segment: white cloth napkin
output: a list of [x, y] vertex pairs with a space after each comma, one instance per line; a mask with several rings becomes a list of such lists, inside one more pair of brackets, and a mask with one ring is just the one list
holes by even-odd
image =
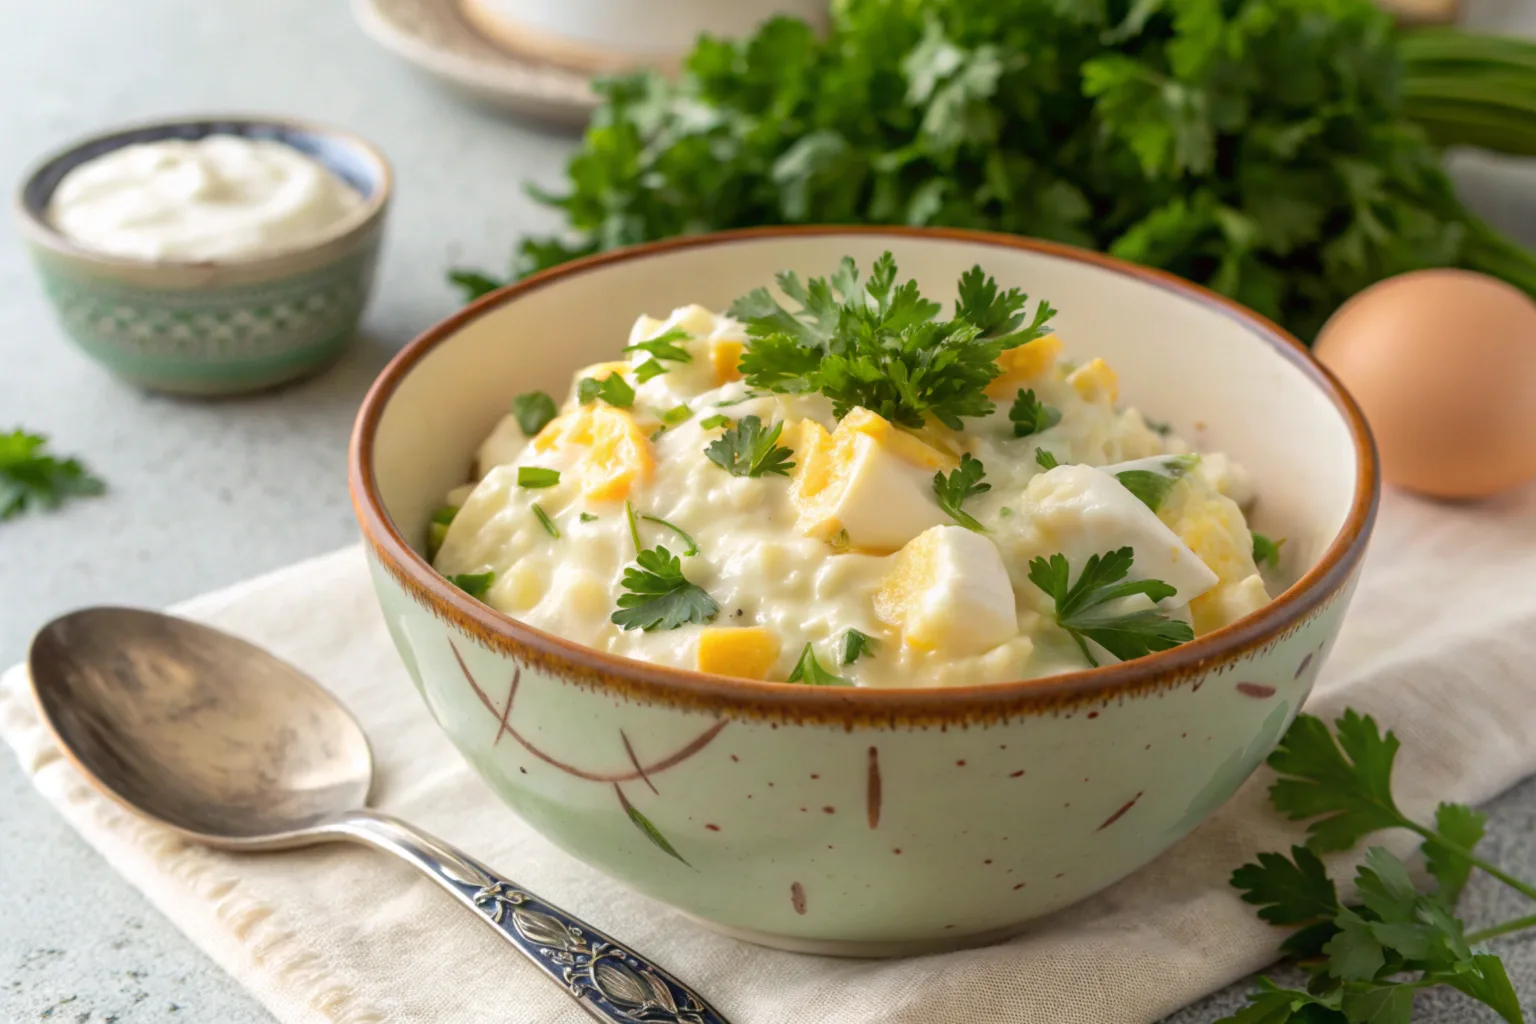
[[[1297, 833], [1266, 809], [1264, 771], [1204, 827], [1139, 874], [1001, 946], [903, 961], [848, 961], [780, 953], [719, 937], [558, 852], [501, 805], [437, 730], [398, 662], [375, 606], [361, 552], [354, 547], [190, 602], [177, 610], [260, 643], [312, 673], [353, 709], [371, 735], [379, 769], [378, 805], [462, 846], [502, 872], [647, 953], [698, 988], [737, 1024], [931, 1024], [939, 1021], [1062, 1024], [1151, 1021], [1269, 962], [1280, 935], [1257, 920], [1226, 883], [1230, 871], [1260, 849], [1284, 849]], [[58, 753], [40, 725], [19, 668], [0, 681], [0, 729], [41, 791], [104, 857], [283, 1022], [579, 1022], [587, 1016], [486, 927], [409, 869], [367, 849], [341, 846], [242, 857], [194, 847], [126, 813], [92, 791]], [[1395, 789], [1406, 811], [1421, 814], [1442, 799], [1482, 802], [1536, 769], [1536, 489], [1478, 506], [1450, 507], [1389, 495], [1352, 613], [1308, 708], [1330, 716], [1348, 705], [1373, 714], [1403, 739]]]

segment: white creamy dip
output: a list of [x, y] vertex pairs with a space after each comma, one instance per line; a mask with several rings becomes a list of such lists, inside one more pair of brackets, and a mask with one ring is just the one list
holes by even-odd
[[52, 197], [47, 215], [54, 227], [78, 245], [107, 254], [144, 259], [203, 260], [268, 254], [300, 245], [348, 215], [362, 203], [362, 196], [313, 158], [279, 142], [215, 134], [195, 141], [169, 139], [116, 149], [74, 168], [61, 180]]

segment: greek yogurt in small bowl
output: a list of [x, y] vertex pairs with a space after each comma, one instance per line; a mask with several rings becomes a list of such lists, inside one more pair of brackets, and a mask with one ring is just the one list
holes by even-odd
[[285, 119], [226, 117], [179, 120], [124, 128], [82, 141], [42, 161], [23, 181], [13, 203], [17, 221], [64, 332], [89, 356], [129, 383], [156, 390], [211, 395], [253, 391], [306, 376], [336, 360], [354, 335], [372, 280], [392, 185], [388, 162], [372, 145], [345, 132]]

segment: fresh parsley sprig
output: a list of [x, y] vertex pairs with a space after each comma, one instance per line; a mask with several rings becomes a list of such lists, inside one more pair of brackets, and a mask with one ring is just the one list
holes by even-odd
[[825, 686], [847, 686], [852, 685], [849, 681], [823, 668], [816, 658], [812, 644], [807, 643], [794, 669], [786, 681], [791, 683], [800, 682], [810, 685]]
[[1176, 595], [1176, 588], [1159, 580], [1124, 581], [1134, 560], [1133, 548], [1125, 547], [1089, 557], [1075, 583], [1070, 582], [1070, 566], [1065, 556], [1059, 553], [1048, 558], [1036, 557], [1029, 564], [1029, 579], [1054, 600], [1056, 623], [1072, 637], [1091, 666], [1099, 664], [1086, 643], [1091, 640], [1122, 661], [1169, 649], [1194, 639], [1190, 624], [1170, 617], [1157, 607], [1117, 612], [1108, 607], [1112, 602], [1142, 594], [1155, 603]]
[[688, 580], [683, 574], [680, 559], [663, 546], [639, 551], [635, 565], [626, 568], [621, 583], [627, 592], [619, 597], [617, 611], [612, 614], [611, 621], [625, 630], [638, 629], [648, 632], [658, 629], [673, 629], [689, 624], [712, 620], [719, 612], [718, 604], [700, 587]]
[[1009, 418], [1012, 423], [1014, 436], [1021, 438], [1045, 431], [1059, 424], [1063, 415], [1059, 409], [1044, 404], [1037, 399], [1033, 390], [1019, 389], [1009, 413]]
[[861, 406], [903, 426], [920, 428], [933, 418], [956, 430], [963, 428], [962, 417], [982, 417], [995, 408], [983, 391], [999, 371], [994, 361], [1001, 352], [1049, 332], [1046, 324], [1055, 310], [1040, 301], [1032, 318], [1025, 313], [1029, 298], [1016, 288], [1004, 292], [977, 266], [960, 277], [954, 318], [937, 321], [940, 305], [923, 297], [913, 279], [898, 285], [895, 259], [888, 251], [876, 261], [865, 283], [852, 259], [846, 257], [831, 276], [802, 282], [792, 271], [776, 276], [781, 291], [800, 307], [791, 313], [764, 289], [756, 289], [732, 305], [730, 314], [745, 324], [750, 338], [739, 365], [747, 384], [756, 391], [823, 394], [831, 400], [837, 417]]
[[[1473, 853], [1484, 832], [1485, 816], [1461, 804], [1441, 803], [1432, 828], [1406, 817], [1396, 805], [1391, 789], [1391, 774], [1399, 743], [1391, 731], [1383, 735], [1372, 719], [1348, 709], [1331, 730], [1319, 717], [1300, 714], [1268, 761], [1279, 777], [1269, 790], [1272, 805], [1294, 820], [1312, 819], [1307, 844], [1285, 853], [1264, 853], [1232, 874], [1232, 883], [1266, 922], [1297, 928], [1281, 947], [1310, 977], [1305, 990], [1286, 989], [1264, 978], [1244, 1009], [1218, 1024], [1352, 1024], [1371, 1021], [1395, 1024], [1411, 1021], [1416, 992], [1440, 985], [1451, 986], [1490, 1007], [1510, 1024], [1525, 1022], [1520, 1002], [1498, 957], [1473, 948], [1495, 937], [1536, 926], [1536, 914], [1467, 934], [1453, 907], [1475, 866], [1535, 900], [1536, 888], [1513, 878]], [[1418, 892], [1403, 861], [1382, 847], [1370, 848], [1356, 874], [1358, 905], [1344, 905], [1316, 853], [1351, 848], [1368, 835], [1389, 828], [1405, 828], [1422, 836], [1421, 854], [1435, 886], [1429, 893]]]
[[962, 505], [966, 500], [991, 490], [991, 484], [982, 482], [985, 472], [983, 464], [967, 452], [962, 457], [960, 464], [947, 477], [942, 471], [935, 474], [931, 485], [940, 508], [954, 519], [958, 524], [976, 532], [987, 532], [985, 527], [971, 515], [963, 510]]
[[787, 476], [795, 464], [790, 460], [794, 454], [791, 449], [777, 445], [783, 426], [780, 422], [765, 430], [758, 416], [748, 415], [725, 429], [723, 435], [706, 446], [705, 453], [709, 460], [735, 476], [758, 477], [766, 474]]
[[31, 434], [18, 428], [7, 435], [0, 432], [0, 520], [10, 519], [34, 505], [47, 509], [57, 508], [68, 498], [100, 495], [105, 489], [104, 483], [75, 458], [57, 458], [46, 451], [47, 439], [44, 435]]

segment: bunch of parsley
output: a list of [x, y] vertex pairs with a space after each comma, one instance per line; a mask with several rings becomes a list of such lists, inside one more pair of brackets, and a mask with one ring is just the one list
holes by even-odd
[[[565, 234], [524, 240], [512, 268], [515, 277], [596, 251], [671, 236], [758, 225], [863, 223], [955, 226], [1035, 236], [1091, 247], [1178, 273], [1237, 299], [1309, 338], [1344, 299], [1382, 277], [1426, 266], [1455, 265], [1496, 274], [1536, 294], [1536, 258], [1474, 219], [1454, 196], [1436, 149], [1404, 114], [1400, 86], [1403, 68], [1391, 19], [1369, 0], [841, 0], [823, 40], [800, 21], [779, 18], [738, 43], [701, 39], [675, 83], [647, 73], [601, 82], [602, 104], [569, 168], [564, 194], [534, 193], [566, 217]], [[481, 273], [455, 275], [471, 296], [499, 283]]]
[[[1267, 853], [1233, 873], [1232, 882], [1266, 922], [1295, 929], [1281, 950], [1307, 973], [1305, 989], [1284, 988], [1265, 978], [1244, 1009], [1219, 1024], [1407, 1024], [1412, 1018], [1416, 992], [1447, 985], [1488, 1006], [1510, 1024], [1525, 1022], [1520, 1002], [1499, 958], [1481, 947], [1493, 938], [1536, 926], [1535, 914], [1469, 933], [1454, 913], [1455, 903], [1476, 868], [1536, 901], [1536, 887], [1514, 878], [1474, 853], [1484, 834], [1485, 816], [1463, 805], [1444, 803], [1437, 808], [1432, 826], [1411, 819], [1398, 808], [1391, 792], [1391, 774], [1399, 743], [1391, 731], [1383, 735], [1371, 718], [1346, 710], [1332, 733], [1320, 718], [1299, 715], [1268, 762], [1279, 777], [1269, 792], [1274, 807], [1294, 820], [1311, 819], [1306, 845], [1293, 847], [1290, 855]], [[1420, 854], [1434, 885], [1428, 893], [1418, 891], [1404, 862], [1383, 847], [1370, 848], [1355, 876], [1356, 898], [1343, 901], [1317, 854], [1350, 849], [1370, 834], [1389, 829], [1405, 829], [1423, 837]]]

